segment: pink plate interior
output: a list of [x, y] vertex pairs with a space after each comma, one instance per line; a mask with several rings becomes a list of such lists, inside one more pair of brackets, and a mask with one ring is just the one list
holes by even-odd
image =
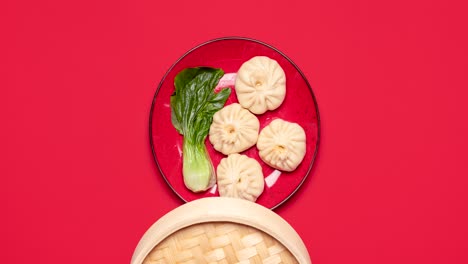
[[[182, 138], [171, 124], [170, 97], [174, 90], [174, 78], [183, 68], [205, 66], [214, 67], [223, 69], [225, 73], [236, 73], [242, 64], [244, 62], [255, 56], [267, 56], [277, 61], [285, 72], [287, 81], [286, 86], [287, 90], [285, 100], [279, 108], [257, 116], [260, 122], [260, 129], [269, 124], [273, 119], [278, 118], [297, 123], [303, 127], [306, 133], [307, 150], [303, 161], [294, 172], [282, 172], [275, 182], [273, 178], [277, 172], [270, 176], [275, 171], [261, 160], [255, 146], [241, 153], [257, 160], [261, 164], [265, 178], [270, 177], [264, 191], [256, 202], [262, 205], [272, 209], [283, 203], [298, 189], [309, 173], [313, 163], [318, 145], [319, 133], [319, 120], [316, 102], [311, 88], [306, 79], [294, 63], [283, 54], [271, 46], [255, 40], [240, 38], [225, 38], [211, 41], [194, 48], [177, 61], [167, 73], [161, 82], [154, 98], [150, 119], [150, 134], [153, 151], [157, 165], [162, 175], [177, 195], [185, 201], [206, 197], [219, 196], [217, 191], [210, 190], [200, 193], [193, 193], [185, 187], [182, 174]], [[212, 146], [207, 138], [206, 145], [216, 171], [219, 161], [226, 156], [216, 151]], [[226, 104], [237, 102], [235, 90], [231, 86], [232, 92]]]

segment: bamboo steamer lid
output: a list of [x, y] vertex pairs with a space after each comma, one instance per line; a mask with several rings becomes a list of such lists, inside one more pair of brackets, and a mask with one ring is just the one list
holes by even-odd
[[169, 212], [152, 225], [143, 236], [137, 246], [132, 257], [131, 264], [144, 264], [175, 263], [187, 264], [216, 263], [232, 264], [237, 263], [243, 264], [252, 263], [291, 263], [310, 264], [311, 262], [308, 252], [302, 240], [292, 227], [283, 219], [271, 210], [252, 202], [234, 198], [215, 197], [199, 199], [185, 204]]

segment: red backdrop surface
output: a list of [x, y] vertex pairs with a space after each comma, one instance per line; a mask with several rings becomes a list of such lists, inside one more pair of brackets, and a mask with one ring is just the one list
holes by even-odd
[[255, 38], [275, 46], [296, 62], [310, 81], [318, 101], [322, 122], [321, 141], [315, 166], [299, 192], [276, 211], [296, 229], [306, 244], [314, 263], [468, 263], [468, 66], [466, 4], [461, 1], [344, 1], [340, 0], [314, 1], [195, 1], [7, 1], [0, 2], [0, 88], [1, 143], [0, 160], [0, 263], [129, 263], [134, 248], [145, 230], [162, 215], [181, 204], [158, 173], [149, 145], [148, 124], [150, 106], [157, 84], [171, 64], [190, 48], [209, 39], [233, 35]]

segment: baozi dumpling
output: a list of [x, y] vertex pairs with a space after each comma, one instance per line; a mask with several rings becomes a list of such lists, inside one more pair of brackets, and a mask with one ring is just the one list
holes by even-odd
[[230, 154], [227, 158], [223, 158], [217, 168], [217, 180], [219, 193], [221, 197], [231, 197], [244, 199], [254, 202], [263, 191], [264, 189], [264, 179], [261, 166], [256, 160], [245, 155], [239, 154]]
[[242, 152], [256, 144], [259, 131], [259, 122], [258, 118], [247, 110], [241, 107], [241, 105], [235, 103], [225, 107], [214, 114], [213, 121], [210, 127], [209, 135], [209, 139], [216, 150], [226, 155]]
[[283, 70], [277, 61], [265, 56], [256, 56], [242, 64], [242, 65], [238, 71], [235, 86], [236, 94], [239, 102], [243, 107], [248, 109], [255, 114], [262, 114], [269, 110], [273, 110], [279, 107], [282, 103], [285, 97], [286, 91], [286, 77]]
[[306, 152], [306, 137], [304, 129], [298, 124], [285, 121], [281, 119], [274, 119], [269, 125], [262, 129], [258, 138], [257, 147], [259, 151], [259, 155], [262, 160], [270, 166], [279, 170], [286, 171], [294, 171], [302, 161]]

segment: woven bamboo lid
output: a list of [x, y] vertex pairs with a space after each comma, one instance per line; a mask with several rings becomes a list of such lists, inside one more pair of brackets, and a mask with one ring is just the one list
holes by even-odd
[[148, 229], [139, 242], [132, 257], [131, 264], [182, 263], [233, 263], [291, 263], [310, 264], [311, 261], [304, 243], [292, 227], [278, 215], [266, 208], [255, 203], [239, 199], [215, 197], [196, 200], [178, 207], [161, 218]]

